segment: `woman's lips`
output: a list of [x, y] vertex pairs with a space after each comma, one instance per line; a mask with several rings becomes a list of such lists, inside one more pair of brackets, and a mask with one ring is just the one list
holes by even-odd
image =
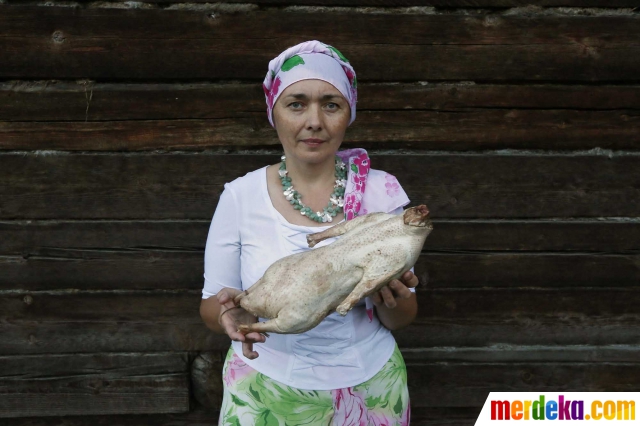
[[317, 139], [309, 138], [301, 141], [305, 143], [306, 144], [312, 146], [317, 146], [323, 143], [324, 141]]

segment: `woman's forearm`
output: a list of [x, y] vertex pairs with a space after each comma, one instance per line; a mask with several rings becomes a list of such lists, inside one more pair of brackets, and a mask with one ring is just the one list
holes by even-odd
[[411, 324], [416, 319], [418, 307], [416, 296], [414, 292], [411, 297], [407, 299], [395, 299], [397, 305], [393, 308], [389, 308], [383, 303], [375, 307], [379, 319], [384, 326], [390, 330], [399, 330]]
[[222, 327], [219, 323], [218, 320], [221, 309], [221, 305], [220, 304], [215, 296], [204, 299], [201, 300], [200, 310], [200, 314], [202, 319], [207, 327], [216, 333], [225, 334], [225, 332]]

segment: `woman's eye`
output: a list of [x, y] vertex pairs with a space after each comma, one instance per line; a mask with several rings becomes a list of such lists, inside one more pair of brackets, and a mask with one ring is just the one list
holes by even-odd
[[339, 106], [335, 103], [331, 103], [327, 104], [327, 107], [329, 107], [329, 109], [337, 109]]
[[294, 109], [298, 109], [302, 104], [299, 102], [294, 102], [289, 105], [290, 106], [294, 108]]

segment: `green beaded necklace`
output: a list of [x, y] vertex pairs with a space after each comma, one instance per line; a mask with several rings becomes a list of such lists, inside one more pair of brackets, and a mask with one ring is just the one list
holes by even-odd
[[335, 172], [336, 182], [328, 204], [321, 212], [314, 212], [301, 201], [302, 196], [293, 188], [291, 178], [287, 176], [288, 171], [286, 170], [285, 155], [282, 154], [279, 174], [283, 189], [283, 193], [286, 199], [293, 205], [294, 209], [299, 210], [301, 214], [317, 222], [322, 223], [331, 222], [337, 214], [342, 212], [344, 204], [344, 196], [347, 172], [345, 163], [337, 156], [335, 158]]

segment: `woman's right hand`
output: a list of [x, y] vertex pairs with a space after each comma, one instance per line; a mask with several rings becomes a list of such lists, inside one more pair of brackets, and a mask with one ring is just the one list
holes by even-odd
[[266, 341], [266, 337], [260, 333], [252, 332], [245, 334], [238, 332], [238, 326], [242, 324], [252, 324], [258, 322], [258, 318], [234, 303], [234, 298], [242, 291], [235, 289], [228, 288], [222, 290], [216, 294], [217, 300], [221, 306], [218, 322], [224, 331], [232, 340], [242, 342], [243, 355], [249, 359], [254, 359], [258, 357], [258, 353], [253, 350], [253, 343], [262, 343]]

